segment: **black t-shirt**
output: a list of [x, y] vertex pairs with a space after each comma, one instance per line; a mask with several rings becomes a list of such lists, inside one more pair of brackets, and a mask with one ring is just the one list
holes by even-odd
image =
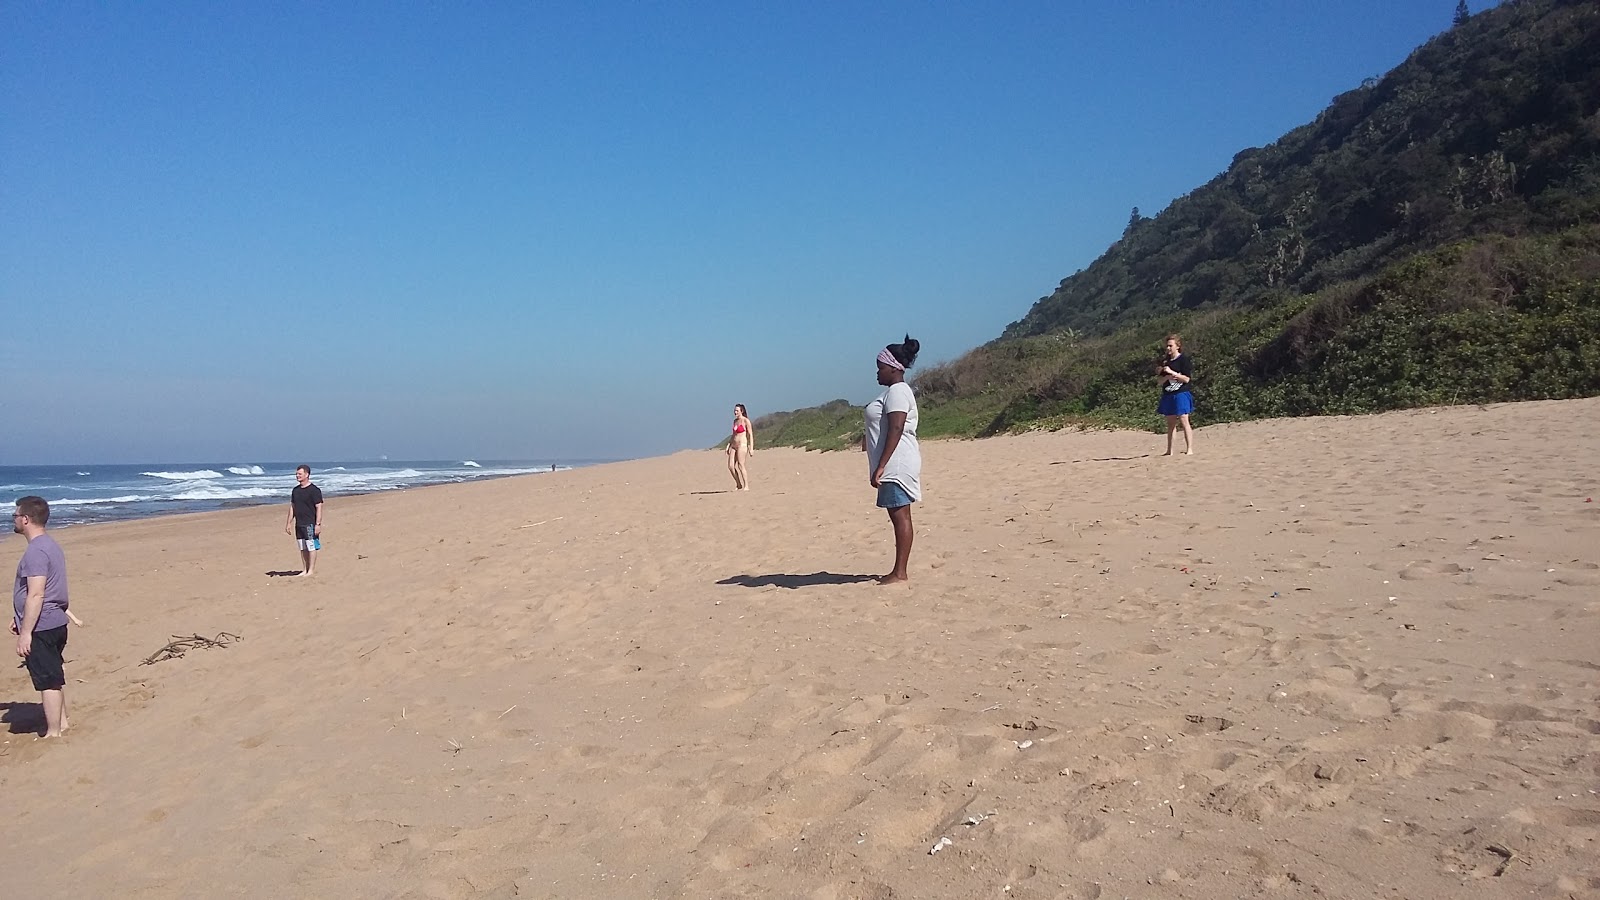
[[316, 505], [323, 503], [323, 497], [319, 487], [314, 484], [308, 484], [304, 486], [296, 486], [292, 491], [291, 501], [295, 524], [302, 527], [316, 525]]
[[[1166, 366], [1176, 372], [1192, 379], [1193, 374], [1192, 363], [1187, 354], [1180, 353], [1177, 357], [1167, 361]], [[1191, 392], [1191, 382], [1181, 382], [1171, 378], [1162, 386], [1165, 393]]]

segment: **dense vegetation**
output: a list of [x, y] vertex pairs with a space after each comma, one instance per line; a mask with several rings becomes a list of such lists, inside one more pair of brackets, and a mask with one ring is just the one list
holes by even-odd
[[[1464, 16], [1387, 75], [1340, 96], [1315, 120], [1266, 147], [1241, 151], [1226, 171], [1150, 219], [1134, 213], [1122, 238], [1086, 269], [1065, 279], [998, 339], [916, 376], [924, 435], [983, 435], [1011, 429], [1068, 424], [1153, 425], [1155, 351], [1166, 332], [1181, 331], [1197, 362], [1198, 423], [1281, 415], [1366, 412], [1421, 405], [1582, 396], [1600, 393], [1600, 78], [1600, 6], [1586, 0], [1510, 0], [1478, 15]], [[756, 421], [767, 443], [842, 447], [860, 432], [855, 412], [839, 402]]]

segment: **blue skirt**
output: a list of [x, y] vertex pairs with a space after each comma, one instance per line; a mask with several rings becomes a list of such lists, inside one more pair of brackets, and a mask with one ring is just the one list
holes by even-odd
[[1158, 406], [1158, 414], [1165, 416], [1180, 416], [1192, 414], [1194, 408], [1192, 392], [1187, 391], [1163, 393]]
[[915, 501], [899, 483], [888, 481], [881, 481], [876, 502], [877, 508], [895, 509], [910, 505]]

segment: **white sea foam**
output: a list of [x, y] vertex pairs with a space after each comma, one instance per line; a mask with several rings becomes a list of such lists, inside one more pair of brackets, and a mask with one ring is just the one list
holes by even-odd
[[62, 499], [49, 501], [50, 507], [65, 506], [89, 506], [157, 501], [166, 498], [144, 495], [126, 495], [110, 498], [80, 499]]
[[[211, 509], [235, 505], [274, 504], [286, 501], [293, 483], [282, 469], [241, 462], [207, 466], [158, 464], [144, 471], [139, 466], [113, 467], [110, 471], [64, 468], [32, 477], [17, 478], [11, 470], [2, 476], [10, 485], [0, 484], [0, 496], [40, 495], [50, 498], [52, 505], [62, 507], [61, 525]], [[330, 465], [317, 471], [315, 481], [334, 503], [342, 496], [407, 490], [427, 485], [549, 472], [550, 465], [486, 464], [470, 458], [451, 462], [410, 465], [373, 462]]]
[[218, 486], [201, 486], [172, 495], [161, 499], [180, 501], [220, 501], [279, 496], [283, 491], [277, 488], [258, 487], [229, 489]]
[[410, 486], [409, 483], [421, 479], [439, 480], [439, 473], [426, 473], [410, 468], [392, 471], [364, 472], [338, 471], [338, 474], [329, 474], [317, 480], [320, 486], [331, 492], [348, 491], [355, 492], [393, 489]]
[[76, 473], [79, 476], [91, 476], [93, 473], [81, 471]]

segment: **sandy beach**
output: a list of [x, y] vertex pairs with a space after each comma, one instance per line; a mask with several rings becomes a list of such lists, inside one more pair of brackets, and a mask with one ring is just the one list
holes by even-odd
[[[1600, 399], [1250, 423], [1201, 428], [1195, 457], [1161, 458], [1165, 437], [1130, 432], [1060, 433], [928, 444], [909, 587], [880, 587], [866, 577], [889, 569], [893, 540], [858, 453], [756, 452], [751, 493], [733, 493], [721, 453], [709, 451], [490, 482], [329, 499], [317, 579], [268, 577], [299, 566], [279, 506], [63, 529], [77, 627], [67, 652], [73, 730], [60, 742], [36, 740], [38, 697], [19, 668], [0, 686], [1, 893], [8, 897], [1035, 898], [1189, 897], [1600, 898]], [[240, 641], [141, 666], [173, 637], [222, 633]], [[0, 565], [13, 572], [24, 541], [0, 541]]]

